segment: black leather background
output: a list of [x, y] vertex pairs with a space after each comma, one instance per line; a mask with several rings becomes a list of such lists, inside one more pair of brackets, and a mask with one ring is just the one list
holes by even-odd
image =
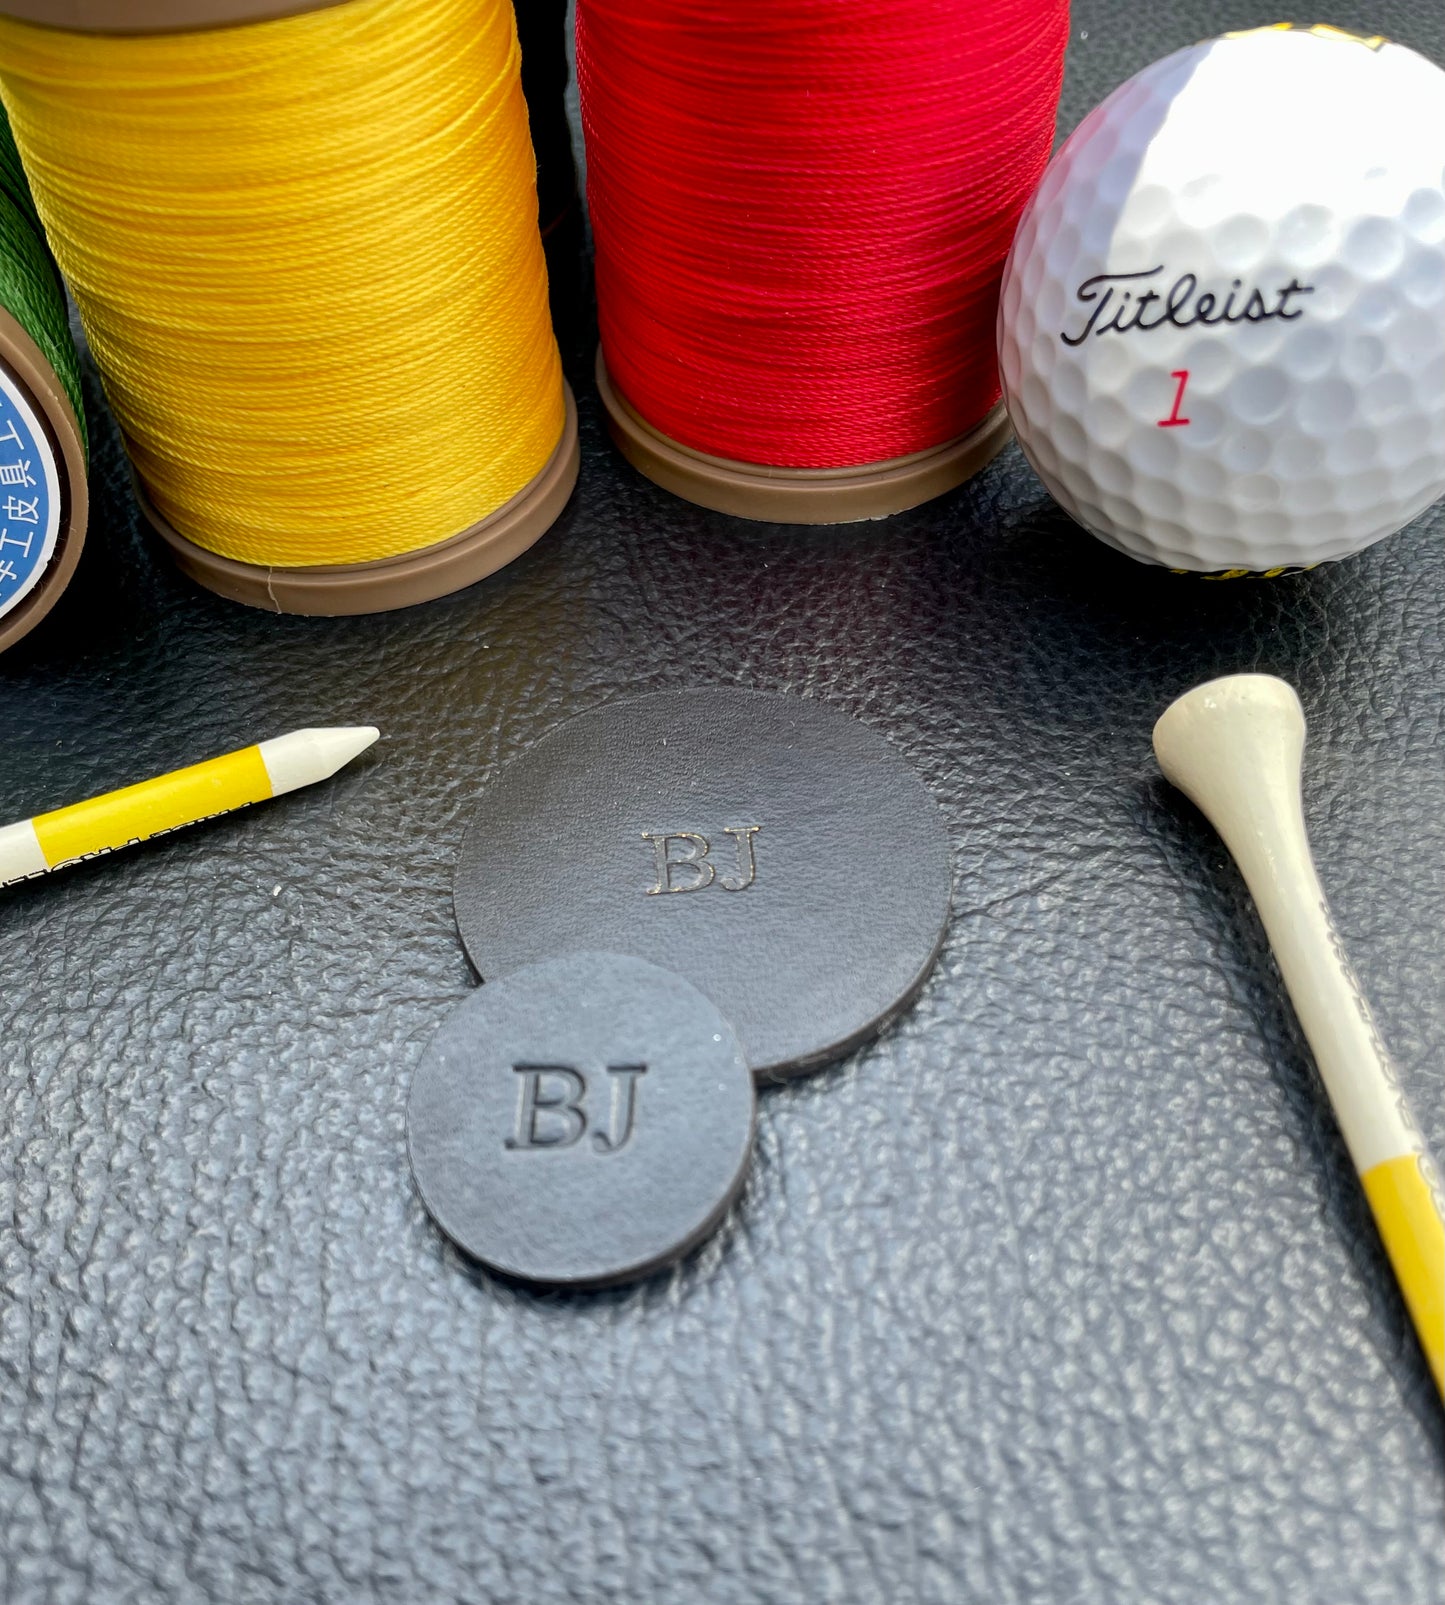
[[[465, 594], [394, 616], [282, 621], [214, 599], [177, 577], [139, 526], [117, 444], [93, 385], [97, 519], [80, 578], [45, 626], [0, 663], [0, 818], [13, 818], [306, 723], [376, 721], [385, 740], [336, 782], [0, 898], [0, 1596], [11, 1602], [853, 1602], [1015, 1605], [1434, 1605], [1445, 1598], [1445, 1422], [1240, 881], [1204, 823], [1161, 783], [1148, 750], [1151, 721], [1173, 695], [1206, 675], [1257, 667], [1297, 683], [1312, 723], [1306, 806], [1341, 925], [1434, 1146], [1445, 1153], [1445, 519], [1441, 509], [1354, 562], [1274, 583], [1207, 584], [1144, 569], [1094, 543], [1053, 510], [1014, 448], [968, 487], [907, 517], [834, 532], [753, 526], [685, 506], [636, 477], [604, 442], [589, 377], [592, 338], [575, 263], [556, 280], [586, 448], [579, 496], [557, 530], [510, 570]], [[755, 1173], [720, 1235], [677, 1271], [626, 1291], [540, 1298], [469, 1268], [424, 1216], [406, 1169], [403, 1102], [425, 1040], [473, 983], [451, 920], [450, 870], [474, 796], [499, 765], [569, 713], [627, 692], [707, 682], [825, 697], [889, 733], [939, 793], [956, 834], [957, 908], [940, 968], [911, 1015], [837, 1069], [763, 1093]], [[1078, 0], [1063, 126], [1150, 58], [1218, 29], [1275, 19], [1256, 4]], [[1348, 1], [1332, 18], [1445, 55], [1441, 0]]]

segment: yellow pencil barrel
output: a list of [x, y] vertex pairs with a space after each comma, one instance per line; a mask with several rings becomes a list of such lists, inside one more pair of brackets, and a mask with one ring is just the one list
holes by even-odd
[[273, 796], [272, 783], [259, 747], [254, 746], [33, 818], [32, 824], [43, 855], [50, 867], [124, 846]]

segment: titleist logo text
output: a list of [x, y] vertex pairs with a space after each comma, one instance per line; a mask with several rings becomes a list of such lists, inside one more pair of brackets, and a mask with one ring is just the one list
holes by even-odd
[[1078, 302], [1091, 309], [1079, 332], [1060, 331], [1062, 341], [1074, 348], [1090, 337], [1113, 333], [1147, 332], [1166, 325], [1181, 329], [1222, 324], [1257, 323], [1274, 320], [1292, 321], [1303, 315], [1304, 307], [1296, 304], [1296, 298], [1314, 294], [1314, 287], [1292, 278], [1288, 284], [1272, 289], [1245, 286], [1244, 280], [1235, 278], [1226, 294], [1200, 290], [1199, 276], [1189, 271], [1177, 277], [1167, 289], [1144, 286], [1166, 274], [1164, 265], [1134, 273], [1097, 274], [1081, 282], [1075, 293]]

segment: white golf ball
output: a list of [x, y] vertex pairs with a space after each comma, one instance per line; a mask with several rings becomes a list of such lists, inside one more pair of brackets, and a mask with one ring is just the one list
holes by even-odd
[[1283, 27], [1221, 37], [1175, 53], [1138, 74], [1103, 102], [1060, 149], [1022, 219], [1004, 274], [998, 327], [1003, 391], [1021, 446], [1048, 489], [1071, 515], [1101, 539], [1141, 560], [1196, 571], [1267, 571], [1345, 557], [1398, 530], [1445, 492], [1445, 73], [1406, 47], [1331, 30]]

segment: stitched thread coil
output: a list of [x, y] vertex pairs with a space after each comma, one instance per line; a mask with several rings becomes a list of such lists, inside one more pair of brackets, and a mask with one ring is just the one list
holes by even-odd
[[801, 469], [848, 468], [923, 452], [969, 433], [998, 401], [993, 329], [998, 279], [1016, 220], [1048, 157], [1068, 29], [1063, 0], [692, 0], [578, 0], [577, 44], [603, 351], [611, 378], [645, 421], [685, 447], [737, 462]]
[[65, 296], [56, 268], [45, 243], [42, 228], [7, 120], [0, 113], [0, 303], [35, 342], [53, 370], [73, 410], [83, 446], [86, 436], [79, 358], [71, 336]]
[[422, 551], [489, 517], [539, 474], [562, 437], [565, 404], [536, 220], [535, 184], [512, 9], [502, 0], [352, 0], [321, 11], [199, 34], [120, 37], [69, 34], [0, 19], [0, 84], [55, 253], [70, 285], [137, 470], [159, 515], [201, 548], [246, 563], [285, 567], [360, 563]]

